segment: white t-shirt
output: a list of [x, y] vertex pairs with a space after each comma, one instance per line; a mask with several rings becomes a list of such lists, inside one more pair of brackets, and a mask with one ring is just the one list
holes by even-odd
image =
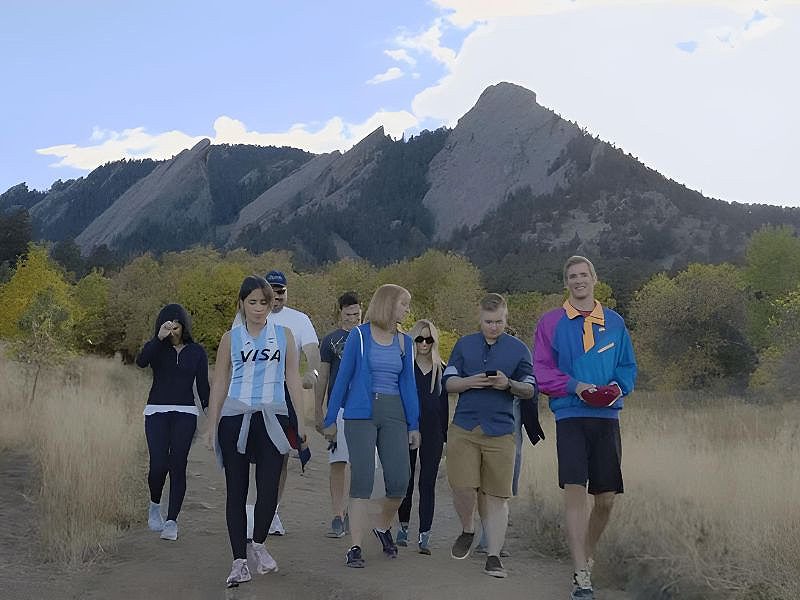
[[[268, 320], [277, 325], [281, 325], [291, 330], [297, 347], [298, 356], [303, 346], [312, 343], [319, 346], [319, 340], [309, 317], [304, 313], [289, 307], [284, 307], [277, 313], [269, 312]], [[242, 324], [241, 314], [237, 312], [232, 328]]]

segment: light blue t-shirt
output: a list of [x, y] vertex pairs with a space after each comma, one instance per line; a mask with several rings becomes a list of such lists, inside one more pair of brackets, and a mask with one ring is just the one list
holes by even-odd
[[385, 346], [373, 341], [369, 354], [369, 364], [372, 377], [372, 393], [399, 395], [399, 376], [402, 369], [402, 359], [397, 335], [394, 335], [391, 345]]

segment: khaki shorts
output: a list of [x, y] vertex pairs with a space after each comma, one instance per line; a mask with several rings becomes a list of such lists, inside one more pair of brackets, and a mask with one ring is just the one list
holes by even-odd
[[515, 459], [515, 442], [513, 434], [498, 436], [486, 436], [479, 425], [471, 431], [466, 430], [452, 423], [448, 431], [447, 452], [447, 469], [449, 484], [454, 488], [475, 488], [489, 495], [507, 499], [512, 496], [512, 487]]

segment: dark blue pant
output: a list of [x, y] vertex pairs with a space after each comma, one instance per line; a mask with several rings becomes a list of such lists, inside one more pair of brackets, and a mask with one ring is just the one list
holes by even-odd
[[243, 419], [243, 415], [221, 417], [218, 428], [218, 442], [222, 454], [226, 483], [226, 519], [230, 541], [234, 559], [246, 558], [246, 505], [249, 483], [251, 460], [256, 466], [256, 480], [257, 498], [254, 511], [254, 522], [253, 541], [262, 543], [266, 540], [269, 526], [273, 518], [277, 507], [279, 482], [285, 456], [280, 454], [267, 434], [261, 411], [252, 414], [246, 447], [244, 455], [237, 451], [237, 443]]
[[167, 520], [177, 520], [186, 490], [186, 470], [189, 452], [197, 423], [197, 418], [194, 414], [171, 411], [145, 416], [145, 432], [150, 456], [148, 478], [151, 501], [159, 504], [167, 474], [170, 476], [170, 490]]
[[[435, 505], [435, 488], [438, 471], [443, 449], [443, 436], [434, 432], [427, 432], [421, 436], [422, 440], [419, 450], [420, 462], [420, 469], [418, 481], [419, 497], [419, 532], [430, 531], [432, 523]], [[414, 486], [414, 475], [418, 450], [410, 450], [411, 475], [405, 497], [398, 510], [398, 515], [400, 523], [408, 523], [410, 519]]]

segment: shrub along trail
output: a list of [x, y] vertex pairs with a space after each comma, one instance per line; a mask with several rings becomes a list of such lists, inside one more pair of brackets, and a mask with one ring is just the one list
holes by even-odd
[[[224, 514], [224, 479], [211, 453], [197, 440], [190, 454], [187, 495], [179, 522], [180, 536], [177, 542], [163, 541], [142, 522], [126, 533], [108, 557], [57, 580], [49, 578], [32, 587], [16, 581], [14, 597], [93, 599], [253, 599], [274, 598], [306, 600], [325, 599], [417, 599], [456, 598], [550, 600], [569, 597], [570, 564], [534, 556], [528, 549], [519, 527], [509, 527], [506, 545], [512, 556], [503, 560], [509, 576], [502, 581], [482, 574], [485, 556], [474, 556], [459, 562], [449, 556], [450, 545], [459, 531], [442, 465], [437, 490], [437, 511], [434, 523], [431, 556], [418, 555], [415, 545], [400, 549], [398, 560], [384, 560], [377, 541], [371, 536], [365, 542], [366, 569], [347, 569], [343, 563], [350, 538], [330, 539], [324, 537], [330, 522], [327, 458], [321, 438], [311, 429], [313, 458], [301, 476], [298, 459], [290, 459], [287, 487], [280, 513], [288, 535], [269, 537], [266, 545], [279, 564], [280, 572], [255, 578], [237, 588], [226, 590], [224, 584], [231, 561]], [[602, 590], [595, 596], [603, 600], [625, 600], [624, 593]], [[522, 509], [522, 498], [512, 505], [512, 515]], [[27, 578], [41, 569], [25, 570]], [[411, 528], [415, 535], [416, 519], [413, 515]], [[142, 481], [142, 495], [146, 494], [146, 483]], [[6, 473], [1, 474], [5, 489]]]

